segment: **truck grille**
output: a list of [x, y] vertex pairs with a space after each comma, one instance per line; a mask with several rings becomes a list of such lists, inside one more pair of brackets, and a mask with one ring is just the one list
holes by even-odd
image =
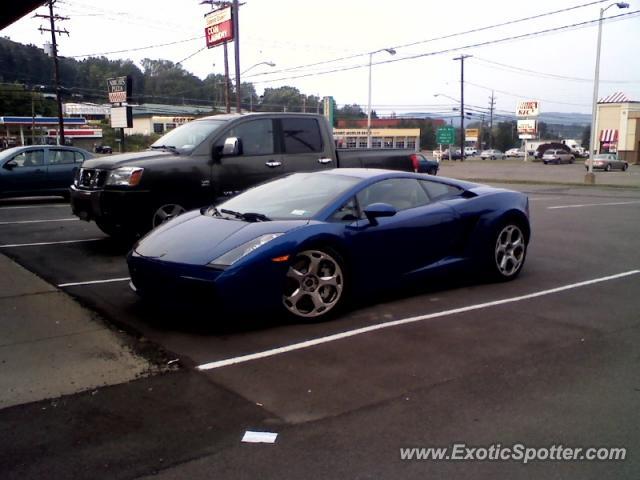
[[81, 168], [80, 171], [78, 181], [78, 186], [82, 188], [89, 189], [95, 189], [102, 188], [105, 184], [108, 174], [108, 170], [94, 169]]

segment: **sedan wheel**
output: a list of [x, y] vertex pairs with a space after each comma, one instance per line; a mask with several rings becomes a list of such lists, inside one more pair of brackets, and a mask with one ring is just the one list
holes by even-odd
[[610, 172], [612, 168], [611, 169], [611, 164], [607, 164], [605, 168], [606, 173], [607, 172]]
[[496, 240], [494, 254], [494, 268], [499, 279], [508, 280], [516, 277], [522, 268], [526, 257], [526, 239], [520, 227], [514, 224], [508, 224], [499, 231]]
[[152, 227], [154, 228], [182, 214], [186, 212], [185, 208], [178, 204], [166, 204], [161, 206], [154, 212], [152, 220]]
[[342, 299], [344, 290], [344, 276], [341, 261], [336, 253], [319, 250], [307, 250], [297, 254], [290, 265], [286, 278], [286, 282], [283, 297], [283, 303], [289, 312], [298, 317], [308, 319], [316, 319], [326, 315], [336, 307]]

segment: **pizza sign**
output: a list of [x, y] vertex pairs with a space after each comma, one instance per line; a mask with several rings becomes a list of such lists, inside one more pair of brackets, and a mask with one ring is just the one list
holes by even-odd
[[128, 97], [130, 96], [132, 83], [130, 77], [124, 76], [121, 77], [111, 78], [107, 80], [108, 94], [109, 102], [113, 104], [123, 103], [127, 102]]
[[208, 13], [210, 14], [205, 15], [205, 28], [206, 44], [209, 49], [220, 44], [233, 40], [233, 33], [232, 11], [231, 7], [227, 7]]

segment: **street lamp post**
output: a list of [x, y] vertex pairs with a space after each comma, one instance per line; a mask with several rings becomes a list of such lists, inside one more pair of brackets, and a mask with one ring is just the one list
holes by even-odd
[[386, 51], [391, 55], [395, 55], [396, 51], [392, 48], [386, 48], [378, 50], [369, 53], [369, 72], [368, 95], [368, 102], [367, 125], [367, 148], [371, 149], [371, 113], [372, 107], [371, 103], [372, 87], [372, 58], [375, 53]]
[[588, 162], [588, 171], [585, 177], [585, 183], [590, 184], [595, 184], [595, 176], [593, 172], [593, 158], [597, 150], [596, 147], [596, 143], [598, 138], [596, 126], [597, 108], [597, 102], [599, 82], [599, 74], [602, 30], [602, 22], [605, 11], [614, 6], [616, 6], [621, 9], [629, 8], [629, 4], [624, 2], [611, 3], [609, 6], [600, 9], [600, 13], [598, 25], [598, 31], [596, 57], [593, 92], [592, 105], [591, 142], [589, 147], [590, 151]]
[[[243, 75], [247, 72], [255, 67], [262, 65], [266, 65], [271, 67], [275, 67], [277, 65], [273, 62], [269, 61], [264, 61], [255, 64], [249, 67], [239, 75]], [[252, 113], [253, 109], [253, 95], [250, 91], [250, 110]]]

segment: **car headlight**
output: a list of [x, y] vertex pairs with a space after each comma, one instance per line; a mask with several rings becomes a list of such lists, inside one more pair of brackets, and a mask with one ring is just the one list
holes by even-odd
[[211, 261], [208, 265], [212, 267], [220, 267], [225, 268], [232, 265], [247, 255], [274, 239], [284, 234], [282, 233], [270, 233], [259, 237], [245, 243], [231, 250]]
[[136, 167], [120, 167], [110, 172], [105, 185], [122, 186], [135, 186], [139, 184], [143, 173], [144, 168]]

